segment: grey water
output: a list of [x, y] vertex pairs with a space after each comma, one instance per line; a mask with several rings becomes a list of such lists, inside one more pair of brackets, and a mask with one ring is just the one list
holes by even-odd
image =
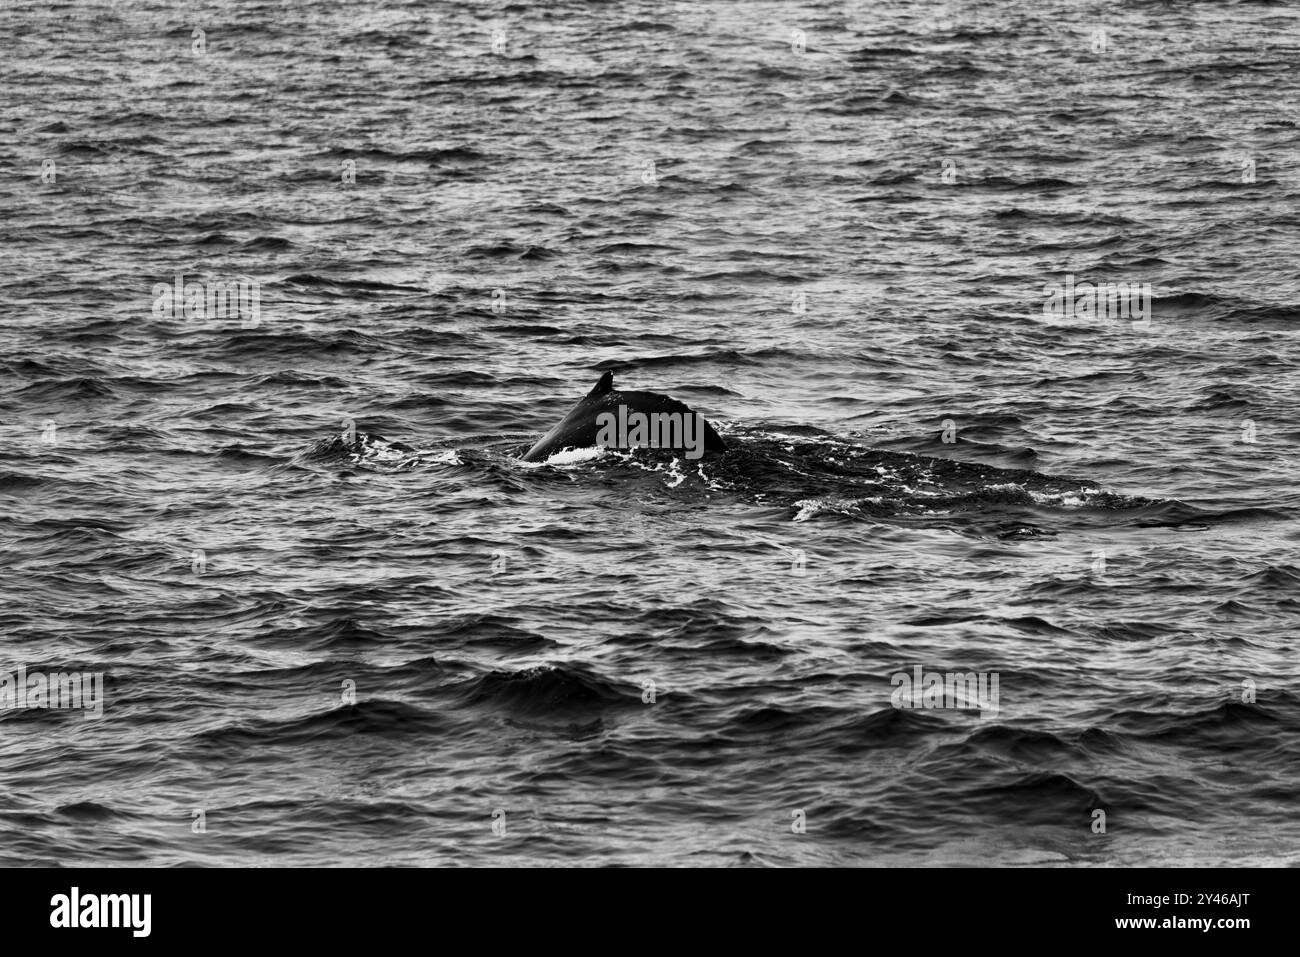
[[[88, 2], [5, 0], [0, 14], [0, 860], [7, 864], [579, 865], [1293, 864], [1300, 860], [1300, 772], [1297, 324], [1300, 319], [1300, 12], [1269, 3], [861, 2]], [[696, 462], [661, 453], [576, 452], [533, 466], [517, 458], [609, 369], [623, 388], [670, 393], [714, 422], [733, 451]], [[102, 711], [19, 705], [18, 672], [102, 675]], [[1068, 280], [1077, 284], [1134, 284], [1133, 315], [1047, 314], [1044, 301]], [[996, 677], [997, 702], [924, 695], [916, 670]], [[208, 310], [208, 292], [233, 282], [235, 306]]]

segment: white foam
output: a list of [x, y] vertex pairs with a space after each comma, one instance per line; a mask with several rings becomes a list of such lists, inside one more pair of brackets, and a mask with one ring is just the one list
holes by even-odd
[[599, 447], [590, 447], [578, 449], [566, 449], [556, 453], [546, 459], [544, 463], [536, 463], [554, 466], [560, 466], [577, 464], [598, 459], [602, 457], [607, 453], [606, 449]]
[[809, 500], [805, 499], [794, 503], [802, 508], [800, 511], [793, 519], [794, 522], [804, 522], [815, 515], [822, 508], [824, 503], [820, 500]]
[[458, 450], [452, 449], [439, 452], [432, 450], [417, 450], [416, 454], [429, 463], [436, 464], [461, 465], [463, 463], [458, 454]]
[[669, 475], [676, 480], [665, 483], [667, 488], [676, 488], [687, 478], [683, 472], [678, 471], [679, 459], [674, 457], [669, 467]]

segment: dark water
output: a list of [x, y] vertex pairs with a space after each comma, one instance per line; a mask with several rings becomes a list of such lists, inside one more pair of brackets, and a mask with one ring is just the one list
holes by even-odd
[[[5, 3], [0, 18], [0, 340], [2, 668], [105, 672], [104, 717], [35, 709], [0, 712], [0, 823], [6, 863], [555, 864], [1272, 863], [1300, 861], [1300, 765], [1297, 321], [1300, 317], [1300, 16], [1288, 5], [1208, 3], [173, 3]], [[737, 451], [700, 465], [657, 454], [581, 456], [531, 468], [514, 459], [608, 368], [624, 387], [669, 392], [710, 416]], [[1042, 316], [1043, 286], [1064, 276], [1152, 284], [1150, 325]], [[153, 287], [175, 276], [260, 284], [259, 321], [155, 316]], [[998, 674], [998, 712], [893, 707], [891, 676], [915, 669]]]

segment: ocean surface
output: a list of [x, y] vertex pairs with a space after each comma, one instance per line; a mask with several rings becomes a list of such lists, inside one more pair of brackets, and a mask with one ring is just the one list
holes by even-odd
[[[1091, 865], [1300, 864], [1300, 465], [1300, 208], [1300, 10], [1288, 4], [1201, 2], [764, 3], [44, 2], [5, 0], [0, 8], [0, 672], [103, 674], [102, 711], [14, 706], [0, 712], [0, 863], [51, 865]], [[712, 420], [734, 451], [693, 463], [661, 451], [569, 453], [536, 467], [516, 459], [608, 370], [622, 388], [671, 393]], [[1046, 288], [1067, 281], [1150, 286], [1149, 317], [1045, 316]], [[901, 693], [915, 674], [996, 677], [996, 708]], [[244, 315], [170, 308], [163, 291], [184, 284], [249, 283]]]

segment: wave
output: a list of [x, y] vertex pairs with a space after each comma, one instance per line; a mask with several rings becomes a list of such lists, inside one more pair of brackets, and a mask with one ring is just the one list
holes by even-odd
[[363, 698], [353, 705], [345, 705], [294, 719], [269, 718], [243, 723], [234, 723], [196, 733], [191, 740], [193, 746], [200, 749], [215, 748], [225, 751], [246, 753], [248, 748], [289, 747], [311, 745], [351, 739], [358, 735], [373, 735], [387, 737], [425, 737], [446, 731], [449, 725], [429, 709], [401, 701]]
[[521, 717], [569, 719], [575, 717], [596, 717], [610, 708], [642, 706], [641, 689], [631, 686], [622, 686], [599, 676], [585, 666], [569, 664], [535, 667], [520, 671], [494, 671], [468, 681], [457, 696], [462, 707], [501, 709]]

